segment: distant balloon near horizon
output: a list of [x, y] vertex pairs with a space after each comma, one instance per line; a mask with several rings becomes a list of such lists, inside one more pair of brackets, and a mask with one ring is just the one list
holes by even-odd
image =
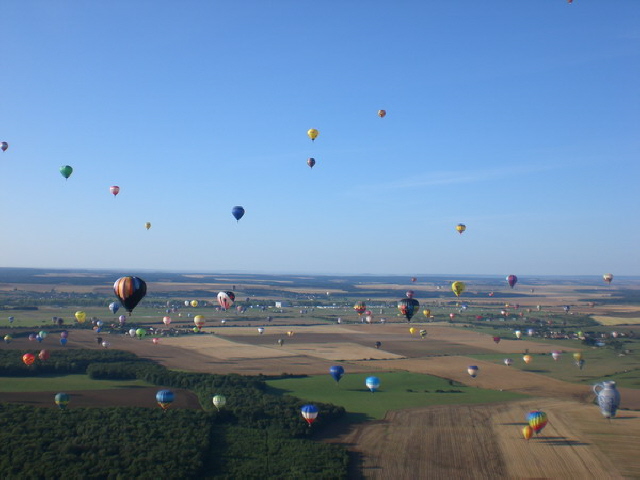
[[245, 213], [245, 209], [241, 206], [234, 206], [232, 209], [232, 214], [237, 221], [239, 222], [239, 220], [243, 217]]
[[114, 195], [114, 197], [117, 196], [120, 190], [120, 187], [118, 186], [111, 186], [110, 189], [110, 193]]
[[603, 275], [603, 279], [606, 283], [610, 285], [614, 277], [613, 274], [609, 273], [607, 273]]
[[513, 288], [518, 281], [518, 279], [516, 275], [508, 275], [506, 278], [507, 281], [510, 287]]
[[459, 297], [466, 289], [466, 285], [464, 282], [460, 281], [454, 281], [451, 286], [452, 290], [457, 297]]
[[0, 145], [0, 149], [4, 152], [8, 149], [9, 145], [7, 142], [3, 141]]
[[307, 165], [311, 168], [313, 168], [315, 166], [316, 162], [317, 161], [313, 158], [309, 158], [307, 161]]
[[386, 110], [382, 109], [378, 110], [378, 115], [380, 118], [384, 118], [386, 115]]
[[466, 225], [461, 223], [456, 226], [456, 229], [460, 235], [461, 234], [466, 230]]
[[312, 141], [315, 141], [319, 134], [319, 132], [317, 129], [313, 128], [312, 128], [307, 131], [307, 134]]
[[73, 169], [72, 167], [68, 165], [64, 165], [59, 168], [59, 170], [62, 176], [66, 179], [68, 179], [71, 175], [73, 171]]

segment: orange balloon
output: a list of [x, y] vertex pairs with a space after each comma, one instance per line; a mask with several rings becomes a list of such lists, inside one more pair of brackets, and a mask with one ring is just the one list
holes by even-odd
[[534, 430], [531, 426], [527, 425], [522, 430], [523, 437], [527, 440], [528, 440], [533, 436]]
[[24, 363], [27, 365], [31, 365], [34, 363], [35, 359], [35, 355], [34, 355], [30, 353], [26, 353], [28, 354], [24, 354], [22, 358]]

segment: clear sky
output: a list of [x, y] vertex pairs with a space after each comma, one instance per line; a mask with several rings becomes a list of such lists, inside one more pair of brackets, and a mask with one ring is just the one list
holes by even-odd
[[[0, 32], [0, 139], [10, 146], [0, 157], [0, 266], [60, 268], [116, 268], [134, 274], [140, 269], [224, 272], [431, 274], [640, 275], [640, 0], [505, 0], [325, 1], [278, 0], [208, 1], [117, 0], [103, 1], [4, 1]], [[242, 205], [247, 213], [238, 223], [230, 214], [234, 205]], [[75, 169], [67, 182], [57, 170], [66, 163]], [[305, 134], [310, 127], [321, 131], [314, 143]], [[454, 230], [457, 223], [468, 225], [463, 236]], [[121, 186], [117, 198], [108, 192], [111, 185]], [[310, 156], [317, 160], [312, 170], [305, 163]]]

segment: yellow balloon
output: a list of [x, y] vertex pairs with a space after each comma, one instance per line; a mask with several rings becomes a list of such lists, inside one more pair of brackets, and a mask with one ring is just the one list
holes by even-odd
[[77, 318], [78, 323], [84, 323], [86, 318], [86, 313], [83, 311], [77, 311], [75, 314], [76, 320]]
[[431, 314], [431, 313], [430, 309], [425, 309], [424, 308], [423, 313], [425, 317], [429, 317]]
[[532, 360], [532, 359], [531, 355], [525, 355], [524, 354], [523, 359], [526, 364], [529, 364]]
[[457, 295], [455, 296], [459, 296], [465, 291], [466, 287], [465, 283], [460, 281], [455, 281], [457, 282], [453, 282], [452, 287], [451, 285], [452, 291]]
[[416, 329], [414, 327], [410, 327], [409, 331], [412, 336], [415, 333]]
[[528, 425], [524, 427], [522, 431], [523, 437], [527, 440], [529, 440], [532, 436], [534, 432], [534, 429], [530, 426]]
[[573, 354], [573, 358], [577, 361], [578, 361], [582, 360], [583, 356], [581, 352], [577, 352]]
[[307, 134], [312, 141], [313, 141], [318, 137], [319, 133], [320, 132], [316, 129], [313, 128], [308, 130]]
[[459, 224], [456, 226], [456, 230], [461, 234], [466, 230], [466, 226], [463, 224]]
[[193, 307], [197, 307], [198, 305], [198, 301], [196, 300], [192, 300], [190, 303], [191, 306]]

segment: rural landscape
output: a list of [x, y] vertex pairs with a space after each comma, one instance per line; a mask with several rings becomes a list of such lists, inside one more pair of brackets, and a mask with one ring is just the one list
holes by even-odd
[[[640, 278], [567, 277], [415, 276], [312, 276], [143, 272], [138, 275], [146, 283], [146, 292], [129, 315], [113, 291], [121, 273], [102, 270], [53, 270], [0, 268], [0, 333], [4, 339], [0, 348], [0, 434], [4, 446], [0, 469], [3, 479], [27, 474], [36, 478], [245, 478], [640, 478], [640, 465], [634, 455], [640, 448]], [[606, 419], [599, 410], [593, 386], [604, 381], [615, 381], [621, 398], [618, 412]], [[527, 440], [523, 434], [529, 411], [545, 413], [546, 425]], [[159, 406], [158, 391], [170, 390], [169, 403]], [[408, 299], [418, 300], [413, 311], [403, 309]], [[465, 285], [458, 296], [451, 286]]]

